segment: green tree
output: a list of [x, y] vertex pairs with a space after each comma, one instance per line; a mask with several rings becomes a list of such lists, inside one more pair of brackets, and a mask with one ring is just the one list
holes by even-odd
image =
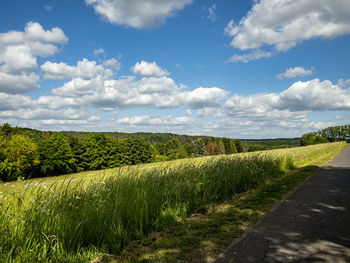
[[238, 153], [239, 152], [244, 152], [245, 149], [242, 143], [239, 139], [235, 139], [237, 140], [234, 140], [235, 147]]
[[193, 141], [192, 142], [193, 151], [196, 157], [197, 156], [204, 156], [206, 153], [206, 144], [203, 138], [198, 138], [200, 139], [197, 139]]
[[118, 166], [129, 164], [130, 161], [127, 152], [127, 145], [125, 141], [126, 140], [116, 140], [110, 139], [109, 145], [109, 159], [108, 166], [109, 168], [120, 167]]
[[12, 131], [12, 128], [9, 123], [4, 123], [4, 124], [0, 126], [0, 135], [4, 136], [5, 138], [9, 138], [10, 135]]
[[300, 145], [303, 146], [316, 144], [330, 142], [327, 139], [319, 135], [315, 135], [315, 133], [311, 132], [303, 135], [300, 140]]
[[187, 143], [183, 145], [184, 150], [186, 151], [187, 157], [194, 157], [194, 153], [193, 144], [189, 143]]
[[3, 136], [0, 135], [0, 162], [3, 162], [5, 159], [6, 155], [5, 153], [6, 141]]
[[169, 140], [166, 145], [166, 151], [167, 155], [174, 154], [179, 150], [180, 146], [180, 144], [178, 140], [174, 139], [170, 140]]
[[53, 176], [57, 175], [70, 173], [74, 171], [75, 164], [75, 160], [70, 147], [68, 143], [65, 139], [63, 135], [59, 133], [53, 133], [48, 139], [44, 140], [39, 143], [39, 147], [41, 167], [41, 171], [43, 175], [48, 176]]
[[237, 152], [234, 141], [227, 138], [222, 138], [222, 143], [224, 144], [225, 154], [230, 154], [235, 153]]
[[110, 159], [110, 145], [105, 135], [95, 133], [90, 135], [83, 141], [83, 145], [81, 147], [81, 152], [79, 156], [79, 170], [95, 170], [107, 168], [109, 167]]
[[129, 164], [133, 164], [148, 163], [153, 161], [154, 159], [153, 151], [151, 147], [150, 143], [146, 142], [143, 138], [129, 138], [125, 140], [128, 158], [129, 160]]
[[13, 135], [7, 144], [5, 152], [5, 156], [7, 160], [8, 167], [12, 167], [14, 170], [12, 175], [17, 176], [15, 177], [22, 176], [27, 178], [32, 176], [36, 166], [39, 164], [39, 154], [37, 146], [35, 142], [30, 138], [23, 135]]

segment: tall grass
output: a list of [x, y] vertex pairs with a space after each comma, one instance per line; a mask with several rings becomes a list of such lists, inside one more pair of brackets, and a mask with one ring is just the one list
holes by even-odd
[[11, 190], [7, 190], [6, 195], [0, 193], [0, 262], [86, 262], [100, 251], [118, 254], [128, 241], [141, 238], [148, 233], [163, 229], [190, 213], [203, 211], [208, 204], [224, 201], [236, 194], [253, 188], [271, 178], [276, 177], [295, 167], [320, 156], [326, 152], [338, 150], [344, 144], [337, 143], [282, 150], [187, 160], [147, 166], [121, 168], [111, 171], [110, 175], [103, 178], [94, 178], [87, 183], [82, 180], [68, 180], [48, 185], [38, 184], [26, 184], [21, 191]]

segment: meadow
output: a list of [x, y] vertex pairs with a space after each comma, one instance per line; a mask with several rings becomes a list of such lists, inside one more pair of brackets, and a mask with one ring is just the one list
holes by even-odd
[[287, 172], [324, 156], [335, 156], [346, 144], [341, 142], [301, 147], [257, 152], [178, 160], [164, 163], [155, 163], [136, 166], [127, 166], [113, 169], [24, 181], [0, 184], [0, 262], [89, 262], [101, 252], [118, 255], [130, 241], [143, 239], [150, 233], [168, 228], [182, 218], [185, 218], [192, 213], [204, 213], [209, 205], [222, 203], [239, 193], [253, 189], [266, 182], [282, 176]]

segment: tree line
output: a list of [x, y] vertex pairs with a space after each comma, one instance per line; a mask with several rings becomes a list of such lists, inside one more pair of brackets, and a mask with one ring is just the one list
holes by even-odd
[[304, 134], [301, 138], [300, 141], [301, 146], [323, 143], [348, 140], [350, 135], [350, 125], [344, 125], [342, 126], [338, 126], [330, 127], [320, 130], [317, 131]]
[[[202, 136], [186, 136], [166, 134], [162, 138], [161, 134], [156, 134], [154, 138], [148, 134], [155, 143], [151, 143], [141, 136], [126, 137], [120, 138], [114, 133], [87, 133], [65, 132], [46, 132], [23, 128], [11, 127], [7, 122], [0, 126], [0, 180], [5, 181], [15, 180], [19, 178], [28, 178], [52, 176], [77, 172], [96, 170], [119, 167], [125, 165], [131, 165], [161, 161], [173, 160], [183, 158], [225, 154], [247, 151], [246, 147], [239, 140]], [[163, 138], [170, 138], [165, 142]]]

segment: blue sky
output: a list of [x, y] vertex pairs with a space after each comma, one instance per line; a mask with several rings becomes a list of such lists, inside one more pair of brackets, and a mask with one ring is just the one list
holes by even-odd
[[222, 136], [234, 138], [266, 138], [297, 137], [306, 132], [321, 129], [329, 126], [348, 124], [350, 120], [350, 51], [350, 2], [346, 0], [263, 0], [259, 1], [235, 0], [79, 0], [72, 1], [33, 0], [2, 0], [0, 6], [0, 123], [7, 122], [13, 125], [44, 130], [81, 130], [85, 131], [160, 132]]

